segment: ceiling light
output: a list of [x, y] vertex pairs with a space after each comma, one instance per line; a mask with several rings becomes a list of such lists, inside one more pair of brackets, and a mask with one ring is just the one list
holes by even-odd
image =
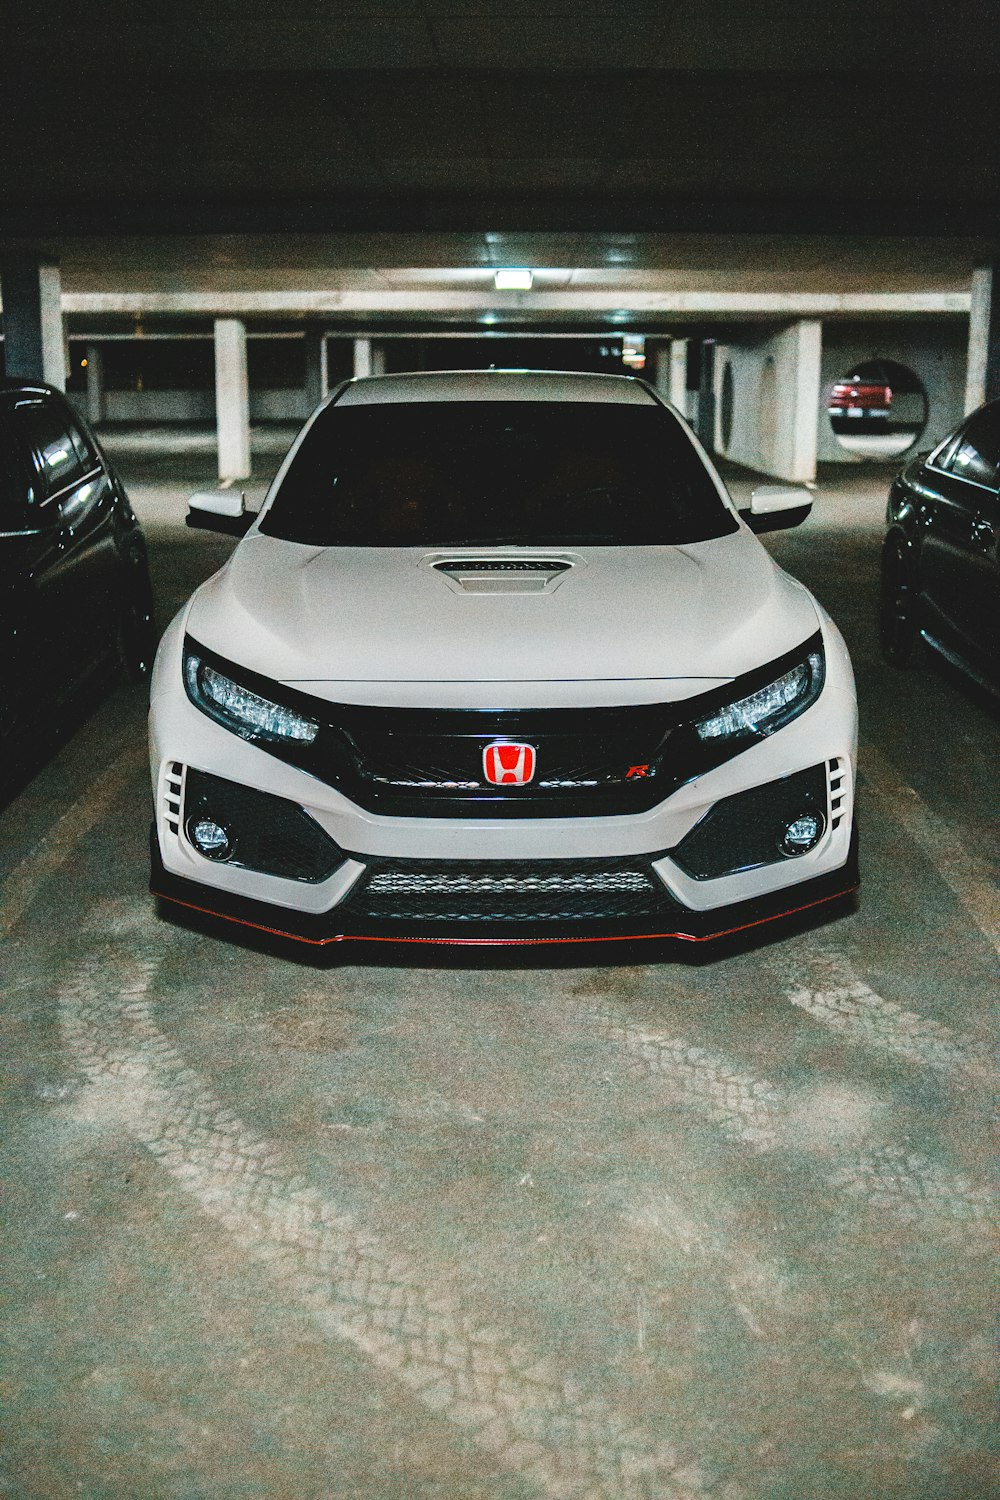
[[532, 285], [532, 273], [530, 269], [504, 269], [496, 271], [494, 279], [496, 290], [530, 290]]

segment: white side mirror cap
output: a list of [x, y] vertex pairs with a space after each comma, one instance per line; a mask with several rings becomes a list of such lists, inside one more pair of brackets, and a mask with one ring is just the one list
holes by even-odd
[[192, 494], [189, 501], [189, 509], [197, 511], [206, 512], [218, 516], [235, 519], [242, 517], [245, 511], [245, 494], [241, 491], [230, 489], [211, 491], [202, 491]]
[[809, 491], [801, 487], [788, 485], [765, 485], [752, 490], [749, 511], [754, 515], [766, 515], [813, 505], [813, 496]]

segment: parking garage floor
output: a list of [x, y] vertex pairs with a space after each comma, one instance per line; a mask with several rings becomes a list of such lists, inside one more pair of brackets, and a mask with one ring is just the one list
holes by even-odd
[[[116, 689], [0, 815], [6, 1163], [0, 1496], [197, 1500], [585, 1500], [982, 1500], [992, 1492], [988, 1126], [1000, 924], [994, 859], [1000, 719], [943, 669], [900, 675], [881, 665], [873, 637], [875, 579], [887, 474], [861, 468], [824, 473], [810, 522], [768, 544], [825, 602], [847, 635], [860, 681], [863, 892], [855, 913], [702, 963], [671, 953], [595, 967], [499, 967], [487, 960], [320, 967], [160, 920], [146, 894], [147, 784], [143, 689]], [[182, 528], [186, 492], [211, 479], [209, 455], [128, 453], [120, 460], [150, 542], [164, 621], [230, 544]]]

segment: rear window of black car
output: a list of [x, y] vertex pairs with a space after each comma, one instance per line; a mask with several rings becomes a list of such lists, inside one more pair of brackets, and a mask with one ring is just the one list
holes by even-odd
[[271, 536], [319, 546], [655, 545], [692, 543], [729, 534], [738, 529], [684, 429], [670, 412], [659, 405], [561, 402], [446, 402], [325, 407], [306, 435], [259, 529]]

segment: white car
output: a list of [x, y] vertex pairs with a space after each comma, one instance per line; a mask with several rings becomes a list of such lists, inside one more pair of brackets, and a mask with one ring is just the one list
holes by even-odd
[[841, 899], [858, 885], [854, 812], [856, 701], [849, 657], [839, 631], [805, 587], [778, 569], [753, 533], [804, 519], [808, 493], [765, 486], [740, 513], [685, 421], [649, 387], [631, 377], [489, 370], [379, 377], [346, 382], [316, 410], [291, 448], [256, 517], [232, 491], [193, 496], [189, 523], [245, 534], [227, 565], [197, 590], [164, 635], [152, 679], [150, 748], [155, 808], [151, 890], [167, 901], [314, 944], [390, 940], [516, 944], [663, 938], [706, 940]]

